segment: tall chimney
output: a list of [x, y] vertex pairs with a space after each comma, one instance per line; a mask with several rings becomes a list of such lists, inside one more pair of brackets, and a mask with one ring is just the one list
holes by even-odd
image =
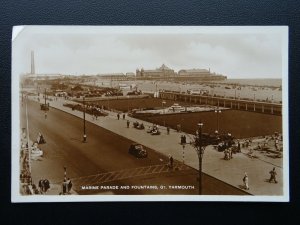
[[31, 51], [31, 74], [35, 74], [35, 70], [34, 57], [34, 51]]

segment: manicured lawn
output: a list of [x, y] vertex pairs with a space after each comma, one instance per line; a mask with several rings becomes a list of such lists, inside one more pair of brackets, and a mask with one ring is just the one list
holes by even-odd
[[[280, 116], [247, 111], [233, 110], [224, 110], [219, 116], [219, 133], [230, 133], [237, 138], [241, 138], [259, 136], [274, 134], [274, 132], [282, 133], [282, 117]], [[147, 116], [140, 118], [157, 124], [169, 126], [175, 129], [177, 124], [181, 124], [182, 131], [194, 134], [197, 128], [197, 124], [200, 120], [204, 123], [203, 132], [213, 133], [217, 128], [217, 115], [213, 112], [198, 112], [194, 113], [186, 113], [163, 115]], [[121, 111], [125, 111], [133, 109], [145, 108], [162, 107], [162, 99], [152, 98], [146, 98], [142, 99], [131, 99], [98, 101], [97, 104], [102, 105], [107, 108], [114, 109]], [[171, 106], [175, 101], [166, 100], [165, 107]], [[181, 106], [188, 105], [188, 103], [178, 102]]]

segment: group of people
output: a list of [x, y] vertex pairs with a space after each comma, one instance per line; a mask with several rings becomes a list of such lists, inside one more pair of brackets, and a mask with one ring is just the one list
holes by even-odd
[[50, 187], [50, 183], [48, 179], [40, 179], [38, 183], [39, 192], [40, 194], [44, 194], [48, 192], [46, 191], [48, 191]]
[[30, 187], [32, 186], [33, 182], [30, 170], [30, 163], [29, 154], [27, 154], [29, 145], [28, 146], [27, 137], [26, 139], [27, 135], [24, 127], [22, 130], [21, 143], [20, 158], [21, 166], [20, 164], [21, 168], [19, 179], [20, 177], [20, 183], [22, 187], [21, 192], [22, 194], [27, 195], [31, 195], [33, 191], [32, 190]]
[[185, 135], [181, 135], [180, 140], [181, 145], [182, 144], [186, 144], [187, 143], [186, 138], [186, 136]]
[[[273, 169], [269, 172], [270, 176], [270, 178], [268, 180], [269, 183], [274, 182], [274, 183], [278, 183], [277, 178], [276, 180], [277, 173], [275, 167], [273, 167]], [[249, 178], [246, 172], [245, 173], [243, 179], [244, 189], [248, 190], [250, 189], [249, 186]]]
[[[117, 113], [117, 119], [120, 120], [121, 114], [119, 113]], [[122, 115], [123, 120], [125, 120], [126, 116], [126, 114], [124, 112]]]
[[232, 148], [228, 148], [224, 150], [224, 158], [225, 160], [229, 160], [233, 158], [233, 153]]
[[62, 184], [62, 192], [59, 194], [62, 195], [70, 194], [70, 192], [72, 189], [73, 184], [70, 178], [64, 178], [64, 180]]
[[93, 114], [92, 115], [92, 120], [97, 120], [98, 119], [98, 115], [99, 114], [95, 113]]
[[[281, 150], [279, 144], [280, 140], [282, 140], [282, 136], [280, 136], [276, 131], [274, 137], [273, 135], [269, 137], [268, 136], [264, 137], [264, 138], [263, 142], [258, 142], [256, 147], [252, 148], [255, 150], [262, 150], [270, 148], [269, 141], [274, 141], [274, 147], [277, 151]], [[252, 144], [252, 140], [250, 139], [246, 139], [242, 146], [246, 148], [250, 148]]]
[[20, 174], [20, 179], [21, 183], [25, 183], [30, 184], [32, 183], [32, 178], [29, 171], [25, 169], [23, 169]]
[[147, 132], [152, 134], [153, 135], [159, 135], [160, 134], [159, 127], [157, 124], [153, 124], [151, 128], [151, 126], [149, 126]]
[[[158, 135], [160, 134], [159, 125], [155, 124], [151, 125], [153, 126], [148, 126], [147, 133], [151, 133], [153, 135]], [[137, 121], [133, 122], [133, 127], [137, 129], [145, 129], [145, 128], [144, 124]], [[170, 133], [170, 128], [169, 125], [166, 129], [167, 131], [168, 136]], [[127, 126], [128, 129], [130, 126], [130, 122], [128, 119], [126, 122]], [[185, 142], [183, 143], [186, 143], [186, 139], [185, 135], [183, 135], [184, 137]]]
[[46, 142], [43, 135], [39, 132], [37, 139], [37, 143], [40, 144], [45, 144]]
[[49, 180], [45, 179], [41, 179], [38, 184], [38, 187], [33, 183], [31, 178], [30, 176], [30, 181], [27, 183], [23, 183], [22, 188], [23, 186], [23, 192], [25, 195], [44, 194], [48, 191], [50, 187], [50, 183]]
[[[136, 121], [133, 123], [133, 127], [137, 129], [141, 129], [141, 130], [145, 128], [143, 123], [138, 123], [140, 122]], [[128, 125], [129, 127], [129, 124]]]

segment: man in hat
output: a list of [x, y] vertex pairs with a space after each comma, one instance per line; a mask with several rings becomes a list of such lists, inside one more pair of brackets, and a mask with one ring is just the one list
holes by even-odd
[[127, 127], [128, 129], [130, 125], [130, 121], [128, 120], [127, 120]]
[[173, 168], [173, 158], [169, 153], [169, 167], [172, 168]]
[[246, 190], [249, 190], [249, 179], [246, 172], [245, 173], [245, 174], [243, 178], [243, 180], [244, 186]]
[[273, 181], [276, 183], [278, 183], [276, 179], [276, 176], [277, 174], [275, 170], [275, 166], [273, 169], [273, 170], [270, 171], [269, 174], [270, 172], [270, 177], [269, 182], [271, 183]]

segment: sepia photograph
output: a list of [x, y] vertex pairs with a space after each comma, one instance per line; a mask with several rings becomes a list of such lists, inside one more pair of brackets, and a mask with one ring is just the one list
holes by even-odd
[[11, 198], [13, 202], [166, 201], [214, 201], [289, 202], [288, 79], [288, 26], [82, 26], [14, 26], [12, 36], [12, 157]]

